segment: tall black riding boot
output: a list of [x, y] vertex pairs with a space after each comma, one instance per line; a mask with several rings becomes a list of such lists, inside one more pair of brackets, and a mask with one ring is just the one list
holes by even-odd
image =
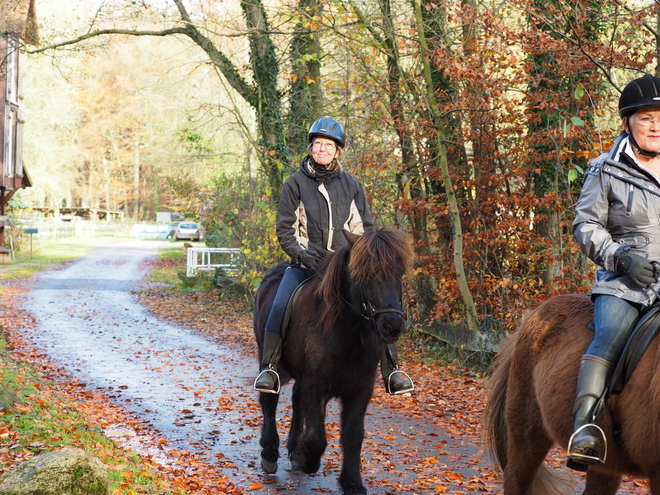
[[600, 464], [604, 463], [607, 451], [606, 440], [604, 433], [598, 424], [602, 418], [594, 416], [593, 408], [603, 392], [612, 371], [612, 364], [598, 356], [585, 355], [582, 359], [577, 385], [576, 398], [573, 409], [574, 417], [574, 432], [569, 441], [567, 467], [584, 472], [589, 465]]
[[381, 360], [381, 372], [384, 382], [386, 391], [390, 394], [397, 395], [411, 392], [415, 389], [412, 380], [408, 374], [398, 369], [398, 353], [396, 343], [384, 345], [384, 351]]
[[263, 350], [260, 365], [260, 372], [255, 381], [253, 387], [257, 391], [266, 393], [279, 394], [280, 390], [280, 381], [279, 376], [276, 370], [281, 354], [281, 346], [282, 340], [279, 334], [272, 332], [264, 332]]

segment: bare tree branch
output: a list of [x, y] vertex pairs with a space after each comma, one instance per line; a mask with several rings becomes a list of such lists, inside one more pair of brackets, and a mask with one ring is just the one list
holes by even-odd
[[105, 35], [112, 35], [149, 36], [157, 36], [161, 37], [176, 34], [187, 34], [186, 28], [180, 27], [158, 31], [142, 31], [119, 29], [106, 29], [94, 31], [66, 41], [26, 51], [30, 54], [35, 54], [57, 49], [67, 46], [75, 45], [89, 39]]
[[[108, 35], [147, 36], [163, 37], [178, 34], [187, 36], [207, 54], [214, 65], [218, 67], [229, 83], [250, 105], [257, 106], [257, 97], [254, 90], [239, 73], [231, 61], [216, 47], [212, 41], [201, 33], [191, 22], [182, 5], [180, 8], [181, 16], [186, 25], [157, 31], [145, 30], [107, 29], [97, 30], [63, 42], [53, 44], [28, 51], [31, 55], [74, 45], [93, 38]], [[175, 3], [180, 4], [180, 0], [175, 0]]]

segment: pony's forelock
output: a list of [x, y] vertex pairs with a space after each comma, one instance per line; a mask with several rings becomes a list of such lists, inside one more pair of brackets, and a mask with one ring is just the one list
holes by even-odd
[[381, 229], [381, 230], [365, 233], [355, 242], [351, 250], [348, 269], [350, 278], [357, 283], [362, 280], [384, 279], [400, 277], [411, 269], [413, 256], [413, 249], [405, 232], [398, 230]]

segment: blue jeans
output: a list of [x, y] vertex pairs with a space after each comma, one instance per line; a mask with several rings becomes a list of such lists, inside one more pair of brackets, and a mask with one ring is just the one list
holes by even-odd
[[283, 319], [290, 298], [297, 287], [303, 282], [314, 275], [315, 271], [298, 265], [291, 264], [287, 268], [279, 285], [265, 326], [265, 332], [280, 334]]
[[595, 306], [594, 313], [595, 335], [588, 349], [586, 354], [600, 357], [615, 365], [616, 365], [637, 321], [645, 309], [641, 304], [630, 302], [615, 296], [607, 295], [596, 295], [594, 299]]

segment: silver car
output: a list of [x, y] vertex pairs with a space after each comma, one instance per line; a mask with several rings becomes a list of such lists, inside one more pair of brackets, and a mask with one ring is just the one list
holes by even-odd
[[174, 234], [176, 240], [189, 239], [187, 240], [199, 241], [201, 238], [201, 233], [199, 229], [197, 224], [192, 222], [180, 222], [177, 227]]

